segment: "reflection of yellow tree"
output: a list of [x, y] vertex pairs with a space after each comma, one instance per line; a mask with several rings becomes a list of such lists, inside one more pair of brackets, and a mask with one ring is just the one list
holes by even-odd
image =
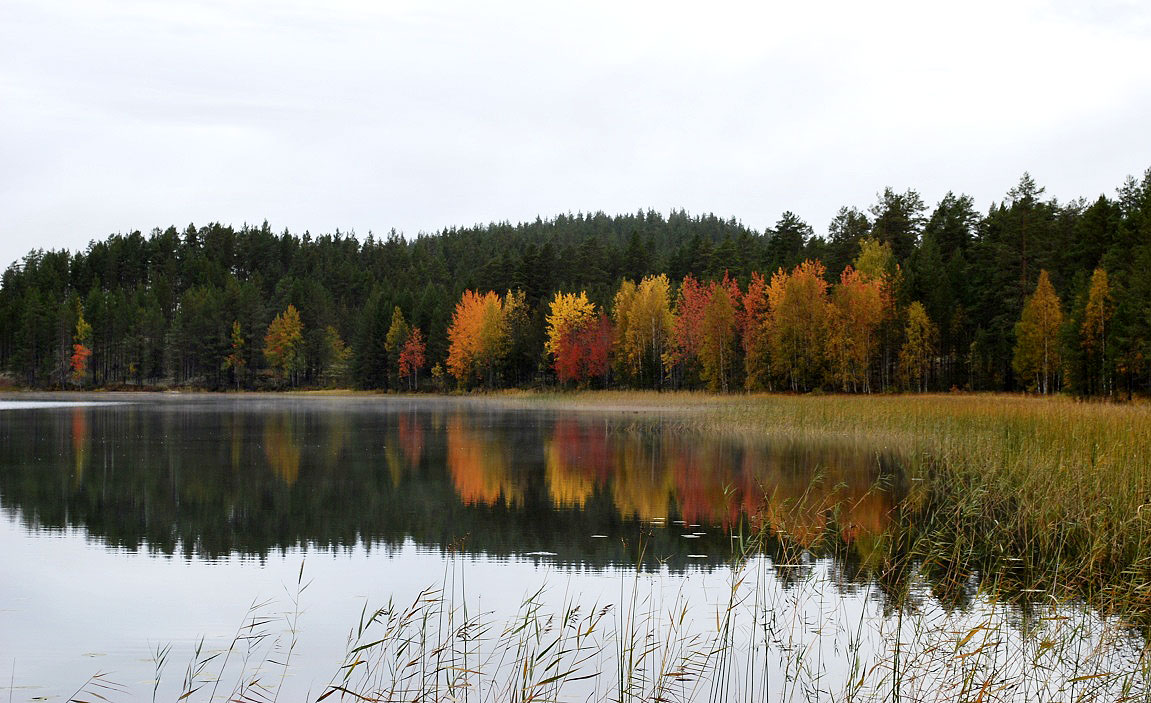
[[546, 475], [552, 502], [558, 506], [582, 507], [584, 503], [593, 493], [597, 485], [606, 481], [610, 467], [608, 439], [605, 430], [582, 424], [570, 419], [558, 420], [545, 446], [546, 464]]
[[675, 478], [653, 446], [641, 441], [625, 441], [617, 452], [616, 472], [612, 480], [612, 492], [614, 504], [623, 517], [637, 516], [643, 519], [661, 518], [667, 516], [668, 507], [675, 494]]
[[402, 477], [407, 471], [416, 469], [419, 465], [423, 449], [423, 429], [422, 422], [415, 416], [398, 415], [397, 430], [389, 433], [385, 447], [385, 458], [393, 485], [398, 485]]
[[322, 469], [327, 474], [333, 473], [340, 465], [340, 460], [347, 442], [349, 435], [347, 414], [341, 412], [324, 415], [326, 421], [323, 427], [325, 434], [323, 461]]
[[461, 416], [457, 414], [449, 420], [447, 430], [448, 454], [448, 465], [457, 493], [465, 504], [494, 505], [502, 498], [509, 505], [522, 502], [522, 487], [516, 486], [509, 474], [509, 449], [505, 443], [487, 433], [466, 427]]
[[90, 434], [88, 419], [88, 409], [83, 407], [74, 407], [71, 416], [72, 433], [71, 437], [74, 457], [74, 482], [77, 487], [81, 484], [84, 472], [89, 462]]
[[289, 416], [281, 414], [267, 419], [264, 427], [263, 438], [264, 450], [270, 467], [275, 475], [290, 486], [294, 484], [298, 477], [301, 457], [301, 449], [294, 439], [294, 435]]

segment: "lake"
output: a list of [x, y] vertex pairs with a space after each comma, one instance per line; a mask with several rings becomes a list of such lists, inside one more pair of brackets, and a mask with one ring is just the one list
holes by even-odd
[[1142, 637], [1073, 603], [1005, 602], [971, 585], [946, 598], [925, 578], [894, 586], [882, 576], [889, 522], [910, 490], [898, 448], [834, 441], [772, 443], [683, 432], [673, 414], [523, 407], [488, 399], [161, 394], [0, 396], [0, 690], [13, 700], [64, 700], [85, 686], [114, 700], [173, 699], [194, 688], [188, 699], [315, 700], [336, 685], [358, 691], [424, 691], [430, 698], [469, 700], [628, 698], [755, 700], [935, 694], [941, 699], [974, 697], [987, 681], [987, 699], [1104, 698], [1144, 683], [1135, 673]]

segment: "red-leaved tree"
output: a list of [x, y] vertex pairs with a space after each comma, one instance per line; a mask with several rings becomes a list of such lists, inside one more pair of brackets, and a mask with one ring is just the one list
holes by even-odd
[[426, 343], [420, 328], [412, 328], [400, 350], [399, 360], [398, 364], [400, 375], [409, 379], [409, 388], [415, 390], [418, 386], [418, 372], [425, 364]]
[[610, 369], [612, 347], [615, 337], [614, 325], [607, 317], [601, 315], [597, 321], [572, 330], [561, 337], [555, 357], [555, 366], [560, 382], [574, 381], [585, 385], [593, 379], [605, 377]]

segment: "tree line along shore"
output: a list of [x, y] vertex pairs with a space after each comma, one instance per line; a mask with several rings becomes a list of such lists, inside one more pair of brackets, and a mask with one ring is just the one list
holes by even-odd
[[628, 215], [570, 214], [528, 223], [455, 228], [416, 237], [273, 232], [268, 224], [235, 228], [219, 224], [112, 235], [78, 253], [36, 250], [6, 269], [0, 282], [0, 370], [7, 385], [44, 388], [118, 387], [434, 389], [567, 386], [571, 387], [872, 392], [964, 389], [1129, 397], [1151, 388], [1151, 168], [1140, 178], [1128, 177], [1112, 197], [1056, 202], [1027, 174], [982, 215], [971, 197], [949, 193], [930, 209], [916, 191], [885, 189], [867, 210], [845, 205], [821, 235], [790, 211], [764, 232], [712, 215], [643, 211]]

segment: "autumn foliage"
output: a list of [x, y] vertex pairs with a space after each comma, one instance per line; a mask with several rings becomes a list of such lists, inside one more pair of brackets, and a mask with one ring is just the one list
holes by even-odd
[[614, 341], [615, 331], [612, 322], [604, 315], [597, 319], [586, 323], [577, 328], [570, 330], [559, 339], [555, 356], [555, 368], [558, 378], [562, 382], [573, 381], [580, 384], [586, 384], [592, 380], [606, 377], [610, 370], [612, 345]]
[[1053, 288], [1048, 273], [1044, 269], [1040, 275], [1037, 287], [1033, 295], [1025, 303], [1020, 321], [1016, 325], [1016, 344], [1013, 362], [1014, 369], [1028, 387], [1042, 394], [1049, 394], [1057, 388], [1061, 370], [1060, 335], [1063, 322], [1063, 314], [1060, 301]]
[[421, 330], [416, 326], [409, 333], [400, 350], [398, 366], [400, 375], [409, 379], [411, 389], [415, 389], [418, 385], [418, 373], [425, 365], [426, 344]]
[[614, 341], [614, 328], [609, 319], [597, 313], [595, 305], [590, 302], [585, 291], [578, 294], [558, 293], [553, 297], [547, 319], [547, 350], [553, 359], [553, 366], [560, 382], [575, 382], [584, 386], [593, 379], [605, 377], [610, 370], [611, 352]]
[[265, 338], [264, 354], [270, 366], [279, 373], [280, 377], [295, 384], [299, 374], [304, 368], [303, 339], [303, 326], [299, 312], [294, 305], [288, 305], [284, 312], [277, 315], [269, 326]]
[[822, 380], [828, 320], [827, 283], [824, 279], [825, 268], [817, 261], [804, 261], [790, 273], [781, 269], [773, 275], [768, 289], [769, 313], [766, 320], [770, 367], [774, 376], [784, 382], [792, 391], [808, 391]]
[[92, 353], [91, 348], [92, 327], [84, 318], [82, 309], [77, 305], [77, 319], [72, 348], [73, 352], [69, 359], [69, 363], [72, 380], [76, 383], [82, 382]]
[[450, 345], [447, 361], [448, 371], [460, 382], [465, 384], [486, 381], [489, 386], [494, 385], [496, 367], [506, 353], [509, 342], [504, 302], [498, 294], [491, 292], [480, 294], [467, 289], [456, 306], [448, 332]]

